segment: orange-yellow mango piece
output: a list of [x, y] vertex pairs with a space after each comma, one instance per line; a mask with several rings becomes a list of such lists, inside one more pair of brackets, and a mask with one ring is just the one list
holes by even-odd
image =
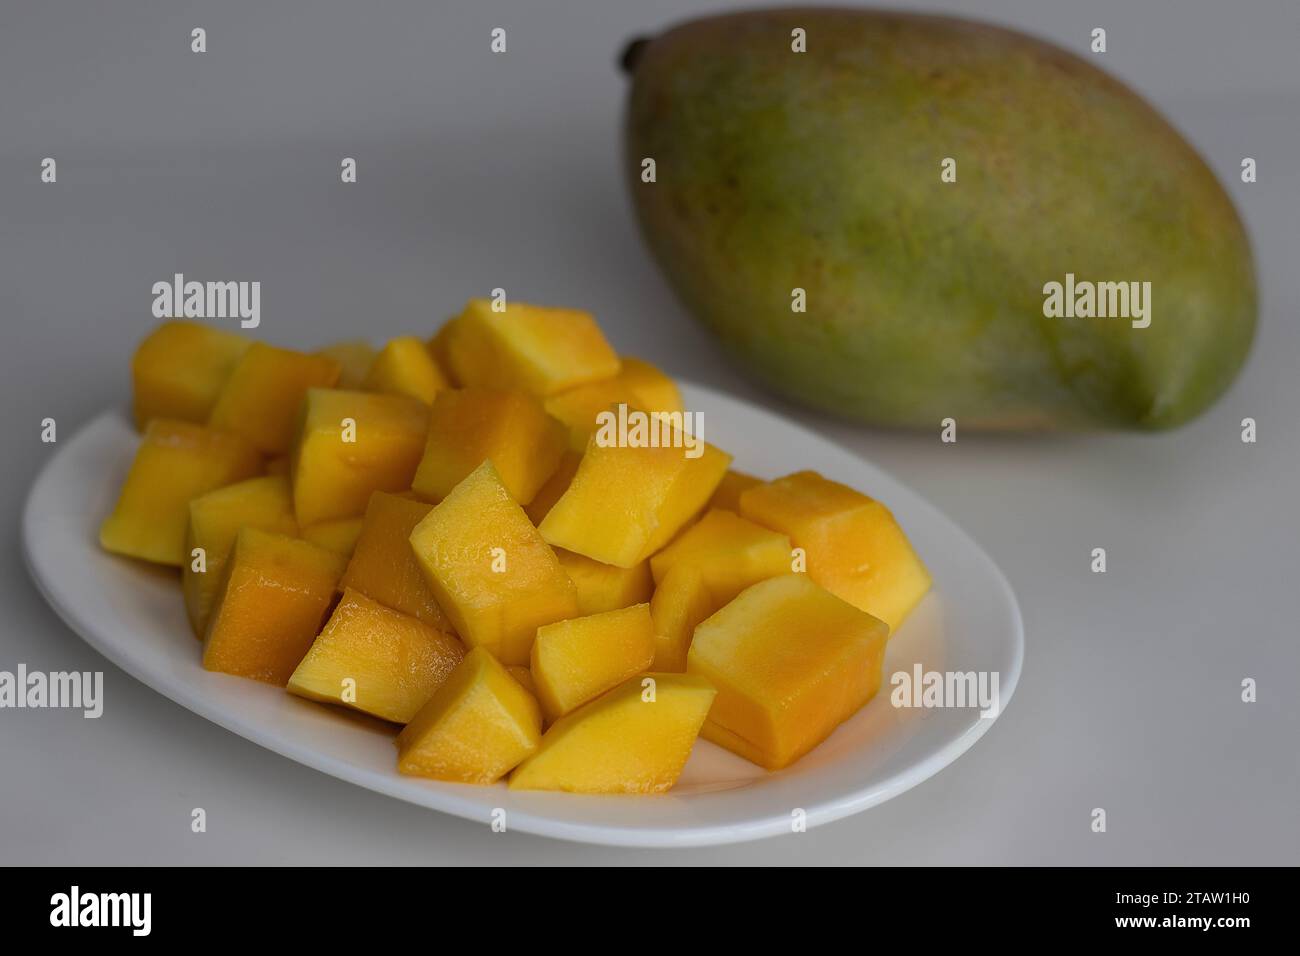
[[372, 364], [377, 354], [377, 350], [368, 340], [358, 339], [337, 342], [315, 350], [314, 354], [329, 357], [340, 364], [340, 373], [336, 386], [341, 389], [354, 390], [361, 389]]
[[545, 716], [550, 720], [560, 717], [649, 668], [654, 656], [654, 632], [648, 603], [558, 622], [540, 627], [531, 651], [530, 669]]
[[485, 648], [473, 648], [398, 736], [398, 768], [401, 773], [449, 781], [484, 785], [494, 783], [537, 749], [540, 740], [541, 714], [537, 700]]
[[709, 502], [708, 507], [712, 509], [723, 509], [739, 513], [740, 509], [739, 501], [741, 493], [750, 488], [762, 484], [762, 480], [734, 469], [728, 469]]
[[698, 567], [692, 564], [684, 564], [669, 569], [655, 588], [650, 604], [655, 638], [655, 653], [652, 665], [653, 670], [667, 672], [684, 672], [687, 667], [687, 656], [695, 628], [718, 608]]
[[525, 507], [525, 512], [534, 525], [539, 525], [546, 515], [568, 488], [577, 470], [582, 458], [582, 453], [566, 449], [556, 469]]
[[136, 426], [142, 430], [153, 417], [200, 423], [206, 423], [219, 394], [235, 365], [252, 343], [239, 335], [207, 325], [187, 321], [169, 320], [159, 325], [139, 345], [132, 358], [133, 409]]
[[190, 500], [211, 490], [257, 475], [263, 466], [259, 455], [242, 437], [186, 422], [155, 418], [149, 421], [112, 513], [100, 525], [99, 540], [102, 547], [111, 552], [158, 563], [181, 567], [188, 561], [185, 542]]
[[204, 668], [284, 686], [312, 644], [328, 613], [344, 563], [343, 557], [302, 540], [245, 527], [239, 533], [229, 558], [220, 595], [210, 617], [204, 643], [203, 662]]
[[750, 520], [789, 535], [794, 546], [805, 550], [808, 576], [829, 591], [886, 623], [893, 633], [930, 588], [931, 577], [892, 514], [883, 504], [845, 485], [826, 479], [812, 471], [802, 471], [743, 491], [740, 501], [741, 513]]
[[551, 545], [584, 555], [600, 562], [629, 568], [645, 560], [662, 547], [702, 509], [728, 467], [731, 456], [702, 441], [695, 447], [701, 453], [691, 458], [680, 433], [669, 428], [670, 438], [654, 448], [602, 443], [600, 432], [593, 435], [571, 484], [538, 526], [540, 533]]
[[630, 568], [623, 568], [598, 562], [579, 554], [557, 549], [556, 554], [560, 564], [576, 587], [579, 615], [584, 616], [624, 608], [649, 601], [654, 588], [649, 563], [643, 562]]
[[707, 681], [692, 675], [656, 673], [635, 677], [556, 721], [545, 733], [536, 752], [517, 768], [509, 780], [510, 789], [536, 789], [598, 794], [653, 794], [667, 792], [676, 782], [687, 760], [716, 693]]
[[511, 495], [522, 505], [527, 505], [556, 470], [566, 447], [563, 427], [548, 415], [537, 398], [523, 391], [470, 387], [440, 391], [433, 403], [424, 453], [411, 485], [416, 494], [439, 501], [485, 460], [491, 460]]
[[[227, 559], [240, 529], [246, 527], [292, 536], [298, 535], [288, 479], [282, 476], [264, 476], [246, 480], [208, 492], [190, 501], [185, 547], [186, 560], [182, 567], [182, 591], [189, 620], [196, 637], [203, 638], [211, 609], [220, 589]], [[202, 549], [201, 561], [195, 554], [195, 549]]]
[[364, 382], [364, 389], [414, 398], [427, 405], [432, 403], [436, 394], [450, 385], [422, 340], [412, 335], [391, 339], [373, 360]]
[[442, 609], [426, 580], [409, 541], [411, 533], [432, 508], [430, 504], [395, 494], [377, 492], [372, 495], [363, 520], [361, 533], [339, 587], [352, 588], [389, 607], [416, 618], [441, 631], [453, 632], [454, 626]]
[[650, 563], [655, 582], [661, 582], [671, 567], [691, 563], [699, 569], [716, 607], [721, 607], [750, 585], [767, 578], [792, 572], [791, 542], [787, 536], [747, 520], [730, 511], [714, 509], [706, 512], [700, 520], [686, 529], [670, 544], [651, 558]]
[[501, 388], [520, 388], [539, 396], [548, 396], [587, 382], [610, 378], [619, 373], [619, 359], [590, 314], [579, 310], [510, 303], [501, 312], [493, 311], [491, 300], [475, 299], [439, 333], [434, 342], [434, 353], [445, 357], [445, 367], [455, 382], [463, 386], [478, 385]]
[[702, 736], [770, 770], [782, 769], [814, 748], [869, 700], [879, 689], [888, 630], [884, 623], [821, 588], [805, 573], [767, 579], [749, 588], [697, 627], [688, 654], [688, 672], [706, 678], [718, 691]]
[[310, 527], [318, 522], [362, 515], [373, 491], [400, 491], [408, 489], [423, 450], [429, 410], [419, 401], [399, 396], [326, 389], [310, 389], [307, 394], [302, 420], [293, 452], [292, 471], [296, 514], [301, 527]]
[[330, 388], [337, 383], [341, 370], [339, 363], [330, 357], [299, 352], [256, 342], [244, 353], [235, 366], [216, 400], [209, 419], [209, 426], [240, 434], [265, 455], [272, 456], [287, 453], [292, 445], [304, 398], [308, 390], [314, 387]]
[[449, 615], [460, 637], [471, 647], [485, 647], [507, 665], [526, 665], [538, 626], [577, 616], [577, 592], [556, 557], [507, 490], [491, 461], [484, 462], [426, 515], [410, 534], [410, 543], [439, 605]]
[[657, 412], [681, 412], [684, 408], [679, 390], [674, 380], [653, 364], [637, 357], [621, 356], [621, 365], [618, 379], [628, 387], [636, 398], [635, 405], [648, 411]]
[[305, 540], [349, 558], [354, 550], [359, 539], [363, 524], [363, 517], [353, 517], [319, 522], [301, 530], [301, 537]]
[[341, 599], [326, 624], [290, 678], [287, 687], [290, 692], [316, 701], [340, 704], [395, 723], [407, 724], [464, 658], [465, 648], [455, 637], [436, 630], [417, 619], [384, 606], [351, 589], [344, 589]]

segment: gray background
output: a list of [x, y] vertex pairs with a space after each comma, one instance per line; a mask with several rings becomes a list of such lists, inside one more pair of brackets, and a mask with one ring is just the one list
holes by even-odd
[[[0, 669], [106, 669], [106, 716], [90, 722], [71, 712], [0, 711], [0, 862], [119, 863], [1300, 863], [1299, 656], [1296, 618], [1300, 385], [1296, 250], [1300, 247], [1300, 7], [1293, 3], [981, 1], [961, 8], [1084, 49], [1093, 25], [1109, 29], [1104, 65], [1153, 98], [1203, 151], [1240, 205], [1255, 241], [1264, 303], [1257, 345], [1243, 378], [1210, 414], [1174, 434], [974, 437], [943, 447], [937, 436], [854, 429], [771, 401], [740, 379], [678, 307], [640, 247], [617, 169], [622, 82], [612, 63], [627, 39], [716, 4], [619, 0], [555, 3], [169, 2], [9, 4], [0, 16], [0, 400], [11, 437], [0, 481]], [[107, 405], [126, 400], [129, 352], [152, 323], [150, 285], [178, 270], [198, 279], [261, 279], [265, 339], [308, 346], [346, 335], [428, 331], [468, 297], [502, 285], [520, 298], [588, 306], [619, 347], [794, 415], [908, 481], [967, 528], [1002, 565], [1020, 596], [1027, 626], [1027, 660], [1017, 697], [992, 731], [952, 767], [904, 796], [857, 817], [804, 835], [736, 847], [672, 853], [583, 847], [488, 829], [382, 798], [281, 759], [177, 707], [107, 664], [57, 621], [26, 580], [16, 535], [24, 492], [50, 449], [38, 442], [38, 420], [54, 415], [64, 436]], [[1260, 182], [1245, 187], [1236, 176], [1241, 156], [1258, 158]], [[338, 183], [340, 157], [359, 159], [359, 184]], [[1241, 704], [1238, 685], [1247, 675], [1259, 680], [1259, 703]], [[509, 53], [488, 54], [491, 27], [508, 28]], [[1239, 442], [1241, 417], [1259, 419], [1259, 444]], [[1110, 573], [1090, 574], [1089, 551], [1108, 548]], [[43, 156], [59, 161], [58, 185], [38, 182]], [[191, 27], [208, 29], [209, 52], [189, 53]], [[1106, 807], [1110, 832], [1091, 834], [1089, 811]], [[189, 832], [193, 806], [208, 809], [209, 833]]]

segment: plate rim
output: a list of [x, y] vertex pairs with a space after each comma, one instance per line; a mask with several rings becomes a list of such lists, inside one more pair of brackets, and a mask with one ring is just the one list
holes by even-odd
[[[122, 671], [171, 702], [263, 748], [326, 775], [407, 803], [480, 823], [488, 823], [480, 803], [447, 791], [429, 790], [425, 800], [399, 785], [405, 778], [388, 779], [368, 769], [356, 767], [214, 704], [179, 678], [138, 665], [137, 660], [104, 640], [73, 604], [65, 602], [51, 590], [43, 576], [36, 541], [36, 500], [52, 468], [75, 441], [111, 417], [126, 421], [121, 407], [111, 406], [79, 424], [71, 438], [41, 465], [26, 494], [20, 528], [23, 562], [38, 593], [71, 632]], [[899, 796], [943, 770], [966, 752], [1000, 719], [1014, 696], [1023, 668], [1025, 641], [1023, 617], [1015, 592], [1004, 572], [980, 544], [930, 500], [880, 466], [829, 437], [767, 407], [686, 379], [677, 379], [680, 387], [778, 419], [784, 426], [808, 433], [909, 490], [917, 502], [965, 540], [992, 572], [1001, 597], [1011, 613], [1011, 665], [1008, 672], [999, 674], [999, 709], [993, 717], [981, 718], [924, 758], [888, 775], [880, 784], [825, 797], [805, 808], [808, 829], [821, 826], [866, 810]], [[667, 827], [632, 827], [602, 823], [577, 823], [517, 808], [510, 810], [510, 830], [586, 844], [635, 848], [684, 848], [743, 843], [790, 833], [790, 815], [760, 815], [733, 823]]]

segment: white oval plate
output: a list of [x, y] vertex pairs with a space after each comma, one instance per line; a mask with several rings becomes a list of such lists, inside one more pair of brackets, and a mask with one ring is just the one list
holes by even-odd
[[701, 739], [673, 792], [657, 797], [605, 797], [533, 792], [435, 782], [400, 776], [395, 769], [394, 733], [381, 723], [299, 699], [269, 685], [204, 670], [184, 612], [176, 573], [106, 554], [97, 545], [97, 527], [112, 505], [133, 455], [138, 437], [122, 413], [108, 411], [80, 430], [45, 466], [30, 492], [23, 520], [24, 554], [37, 585], [65, 623], [115, 664], [175, 702], [270, 750], [356, 785], [489, 825], [495, 808], [504, 808], [510, 829], [576, 841], [623, 846], [696, 846], [736, 842], [789, 833], [795, 810], [802, 809], [811, 828], [877, 805], [929, 778], [966, 751], [994, 722], [974, 708], [906, 709], [890, 705], [888, 676], [900, 670], [996, 672], [1003, 709], [1016, 688], [1023, 656], [1023, 628], [1015, 597], [999, 569], [969, 537], [935, 508], [891, 477], [834, 444], [778, 416], [701, 386], [685, 385], [686, 406], [703, 414], [705, 438], [734, 454], [737, 468], [767, 478], [807, 468], [861, 489], [890, 506], [934, 576], [934, 589], [889, 642], [882, 692], [814, 751], [785, 771], [771, 774]]

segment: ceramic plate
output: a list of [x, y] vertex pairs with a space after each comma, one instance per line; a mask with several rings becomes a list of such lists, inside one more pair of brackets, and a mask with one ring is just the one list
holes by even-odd
[[[198, 643], [190, 636], [176, 574], [106, 554], [96, 544], [97, 527], [112, 505], [138, 440], [124, 413], [107, 411], [61, 445], [30, 490], [23, 521], [24, 551], [34, 580], [63, 621], [112, 662], [168, 698], [255, 743], [333, 776], [384, 794], [489, 825], [497, 808], [506, 810], [508, 828], [568, 840], [627, 846], [696, 846], [750, 840], [789, 832], [799, 810], [810, 828], [865, 810], [919, 784], [964, 753], [995, 721], [975, 708], [897, 708], [891, 705], [888, 682], [879, 695], [814, 751], [784, 772], [770, 774], [701, 739], [676, 787], [667, 796], [605, 797], [510, 791], [503, 785], [478, 787], [406, 778], [396, 773], [392, 733], [385, 726], [291, 696], [278, 688], [201, 669]], [[733, 453], [737, 469], [768, 478], [806, 467], [865, 491], [889, 505], [932, 572], [935, 587], [890, 641], [884, 673], [924, 671], [997, 673], [1003, 710], [1016, 688], [1023, 655], [1023, 626], [1013, 593], [995, 564], [962, 530], [915, 493], [862, 459], [785, 419], [701, 386], [683, 387], [687, 407], [703, 414], [705, 438]]]

